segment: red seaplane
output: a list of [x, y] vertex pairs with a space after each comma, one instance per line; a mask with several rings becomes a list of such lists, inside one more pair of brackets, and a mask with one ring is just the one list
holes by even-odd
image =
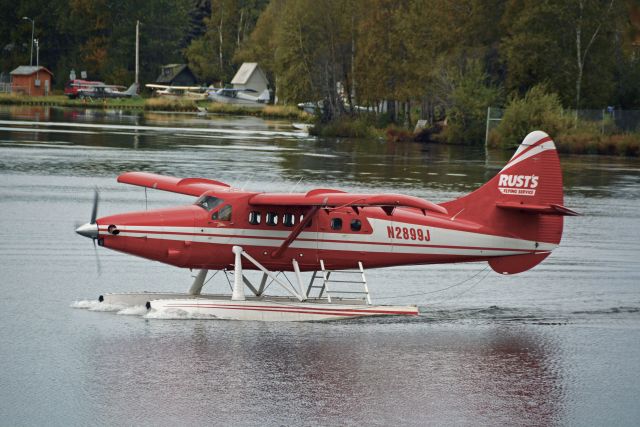
[[[119, 305], [146, 305], [147, 309], [172, 310], [218, 318], [250, 320], [325, 320], [377, 315], [417, 315], [416, 306], [372, 305], [363, 269], [406, 265], [487, 261], [493, 270], [501, 274], [514, 274], [530, 269], [546, 258], [561, 240], [564, 216], [578, 214], [564, 206], [561, 169], [554, 143], [546, 133], [536, 130], [526, 137], [506, 166], [491, 180], [475, 191], [458, 199], [438, 204], [412, 196], [396, 194], [355, 194], [333, 189], [318, 189], [298, 194], [248, 192], [217, 181], [199, 178], [180, 178], [137, 172], [124, 173], [118, 177], [118, 182], [194, 196], [198, 200], [192, 205], [96, 218], [98, 197], [96, 192], [91, 222], [78, 228], [75, 232], [98, 241], [99, 246], [184, 268], [200, 270], [187, 293], [133, 293], [100, 295], [99, 301]], [[230, 295], [201, 294], [209, 270], [223, 270], [234, 276]], [[270, 283], [278, 283], [288, 296], [266, 296], [264, 291]], [[260, 282], [252, 283], [242, 270], [260, 270], [262, 274]], [[314, 272], [308, 284], [302, 282], [302, 271]], [[293, 272], [293, 280], [284, 279], [280, 272]]]

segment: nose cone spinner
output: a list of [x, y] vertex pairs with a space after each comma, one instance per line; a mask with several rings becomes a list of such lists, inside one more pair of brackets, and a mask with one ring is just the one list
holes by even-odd
[[98, 238], [98, 225], [95, 223], [88, 223], [79, 227], [75, 230], [76, 232], [77, 233], [83, 236], [94, 239]]

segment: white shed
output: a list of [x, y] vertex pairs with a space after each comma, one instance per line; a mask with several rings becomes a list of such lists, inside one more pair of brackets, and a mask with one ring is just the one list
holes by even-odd
[[259, 93], [263, 93], [269, 86], [268, 81], [264, 72], [259, 66], [258, 63], [243, 63], [242, 65], [233, 78], [231, 83], [235, 89], [252, 89]]

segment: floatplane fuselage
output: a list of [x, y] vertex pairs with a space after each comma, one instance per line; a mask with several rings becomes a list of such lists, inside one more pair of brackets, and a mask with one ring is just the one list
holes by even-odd
[[[97, 204], [91, 222], [79, 228], [78, 233], [94, 239], [103, 247], [184, 268], [199, 269], [203, 280], [208, 270], [229, 270], [235, 272], [233, 295], [228, 299], [200, 297], [201, 283], [194, 282], [187, 299], [164, 298], [147, 305], [205, 311], [204, 305], [226, 305], [209, 309], [214, 316], [221, 317], [235, 310], [250, 312], [249, 316], [234, 314], [229, 318], [255, 318], [263, 320], [320, 320], [319, 313], [334, 308], [328, 288], [330, 272], [354, 269], [360, 270], [366, 287], [363, 269], [405, 265], [486, 261], [500, 274], [512, 274], [527, 270], [545, 259], [560, 242], [564, 216], [576, 213], [564, 207], [560, 165], [553, 141], [544, 132], [534, 132], [527, 136], [507, 165], [492, 179], [478, 190], [456, 200], [438, 204], [417, 197], [398, 194], [356, 194], [330, 189], [315, 189], [306, 193], [292, 194], [247, 192], [217, 181], [199, 178], [177, 178], [146, 173], [132, 172], [119, 175], [118, 182], [195, 196], [197, 200], [192, 205], [96, 218]], [[312, 298], [312, 283], [305, 289], [300, 281], [297, 286], [282, 285], [297, 301], [299, 310], [308, 310], [306, 314], [275, 314], [274, 300], [265, 300], [261, 291], [267, 277], [275, 278], [271, 272], [294, 272], [299, 280], [301, 271], [321, 272], [324, 283], [316, 298]], [[341, 302], [338, 315], [326, 318], [342, 318], [368, 314], [416, 314], [416, 310], [393, 307], [384, 313], [384, 306], [365, 306], [348, 313], [343, 311], [352, 300], [334, 298], [334, 302]], [[262, 270], [265, 278], [260, 286], [254, 286], [242, 274], [243, 269]], [[255, 294], [249, 304], [244, 295], [245, 285]]]

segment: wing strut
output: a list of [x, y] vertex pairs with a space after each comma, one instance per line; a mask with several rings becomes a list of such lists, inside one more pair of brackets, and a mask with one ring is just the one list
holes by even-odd
[[280, 247], [271, 253], [271, 258], [277, 258], [281, 257], [284, 252], [290, 245], [298, 236], [302, 231], [306, 225], [310, 222], [313, 216], [317, 213], [321, 206], [316, 205], [311, 207], [311, 208], [304, 217], [302, 221], [300, 221], [296, 227], [292, 230], [290, 234]]

